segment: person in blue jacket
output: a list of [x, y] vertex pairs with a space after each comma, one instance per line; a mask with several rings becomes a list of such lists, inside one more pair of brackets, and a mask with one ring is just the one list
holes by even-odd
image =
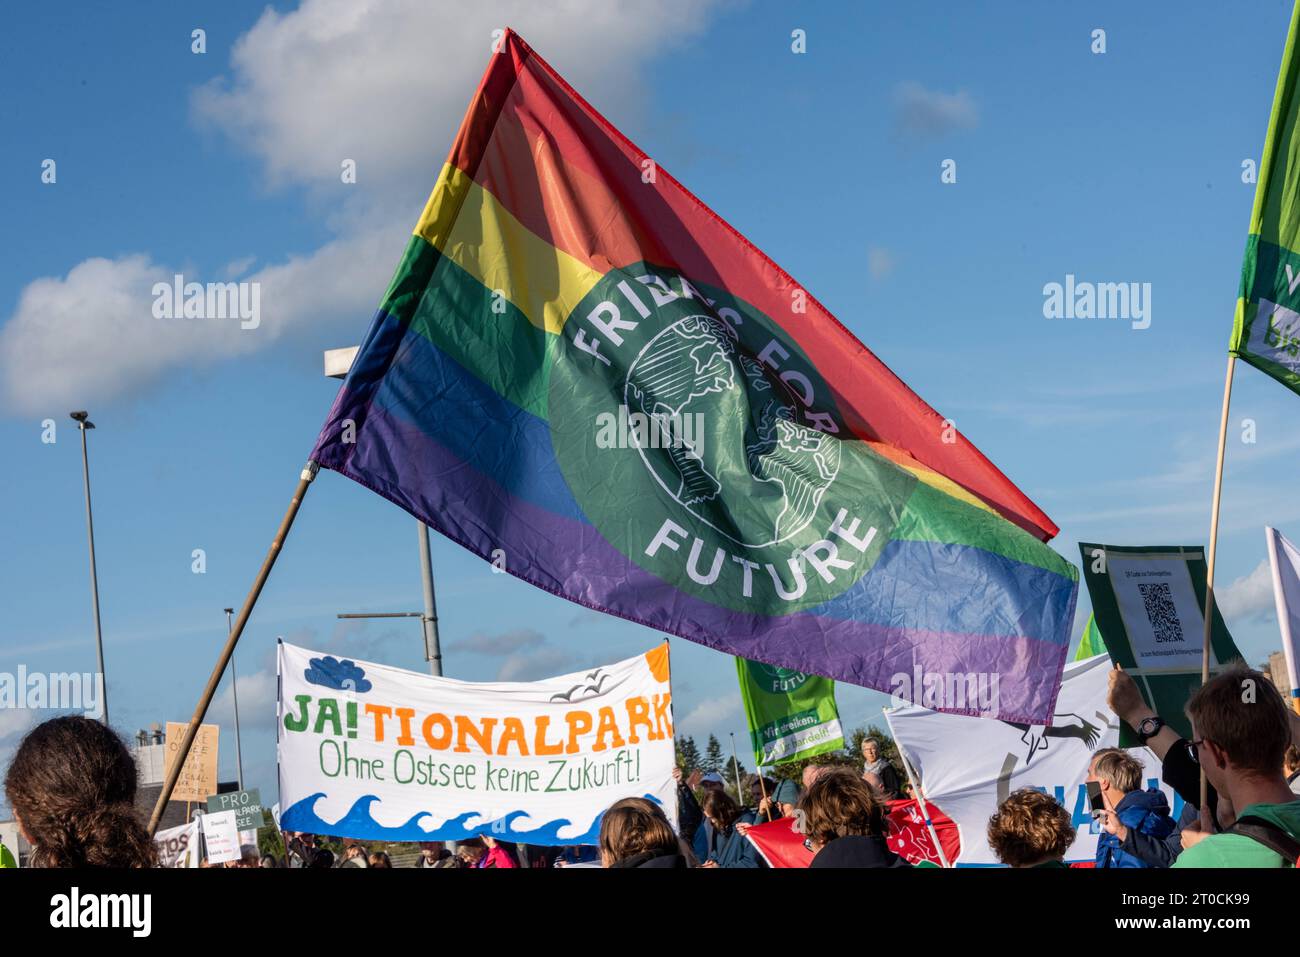
[[751, 824], [755, 822], [754, 812], [740, 808], [724, 790], [713, 790], [706, 793], [701, 806], [706, 822], [710, 825], [707, 841], [707, 852], [702, 867], [723, 868], [761, 868], [765, 865], [755, 846], [736, 828], [737, 823]]
[[[698, 771], [693, 773], [685, 787], [678, 783], [679, 805], [688, 795], [691, 802], [699, 810], [700, 806], [692, 792], [693, 783], [698, 776], [698, 785], [702, 790], [701, 797], [706, 797], [709, 792], [724, 792], [724, 783], [721, 775], [715, 772], [706, 773], [701, 776]], [[696, 827], [693, 836], [687, 839], [697, 861], [702, 863], [708, 858], [710, 844], [713, 839], [713, 827], [700, 810], [701, 818]], [[687, 836], [683, 830], [683, 837]]]
[[1126, 751], [1118, 748], [1104, 748], [1095, 753], [1091, 761], [1087, 780], [1098, 782], [1106, 810], [1104, 828], [1098, 839], [1096, 854], [1096, 868], [1145, 868], [1158, 865], [1152, 858], [1133, 854], [1130, 833], [1142, 834], [1152, 842], [1165, 842], [1177, 828], [1167, 800], [1159, 788], [1141, 789], [1143, 768], [1140, 762]]

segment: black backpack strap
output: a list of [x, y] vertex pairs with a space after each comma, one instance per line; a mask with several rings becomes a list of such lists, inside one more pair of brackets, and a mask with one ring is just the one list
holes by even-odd
[[1300, 843], [1281, 828], [1271, 822], [1253, 815], [1248, 815], [1238, 819], [1228, 831], [1246, 836], [1276, 852], [1290, 865], [1295, 866], [1300, 863]]

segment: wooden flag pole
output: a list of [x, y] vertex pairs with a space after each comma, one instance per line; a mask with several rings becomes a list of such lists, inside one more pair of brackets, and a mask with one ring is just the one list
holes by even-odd
[[[1204, 627], [1201, 677], [1203, 686], [1209, 681], [1214, 594], [1215, 566], [1221, 493], [1232, 384], [1236, 356], [1230, 353], [1228, 357], [1221, 416], [1212, 504], [1211, 524], [1207, 560], [1207, 576], [1204, 615]], [[1208, 783], [1202, 768], [1200, 779], [1200, 802], [1202, 809], [1207, 805]]]
[[188, 725], [177, 756], [170, 766], [147, 828], [151, 838], [157, 829], [207, 710], [229, 662], [237, 643], [274, 565], [308, 488], [319, 470], [315, 461], [309, 461], [301, 473], [298, 484], [267, 555], [247, 596]]
[[[897, 746], [897, 752], [920, 809], [943, 868], [950, 868], [954, 865], [949, 862], [944, 851], [936, 829], [933, 824], [929, 808], [924, 797], [924, 793], [902, 748]], [[882, 708], [882, 712], [896, 745], [898, 740], [889, 717], [889, 708]]]

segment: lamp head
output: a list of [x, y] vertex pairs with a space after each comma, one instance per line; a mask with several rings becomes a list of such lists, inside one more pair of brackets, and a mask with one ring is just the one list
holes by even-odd
[[80, 411], [74, 411], [70, 413], [70, 417], [74, 420], [78, 422], [80, 427], [84, 429], [92, 429], [96, 427], [93, 422], [89, 421], [87, 411], [82, 410]]

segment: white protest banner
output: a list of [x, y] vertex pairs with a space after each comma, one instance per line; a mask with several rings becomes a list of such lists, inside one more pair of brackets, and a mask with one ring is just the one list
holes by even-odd
[[[957, 866], [985, 866], [999, 863], [987, 843], [986, 824], [1000, 802], [1010, 793], [1025, 786], [1045, 791], [1070, 811], [1078, 833], [1065, 858], [1067, 862], [1094, 861], [1099, 827], [1092, 821], [1085, 782], [1092, 754], [1100, 748], [1118, 746], [1119, 721], [1106, 703], [1110, 661], [1105, 654], [1066, 665], [1052, 725], [1039, 726], [942, 713], [911, 705], [885, 712], [897, 745], [918, 775], [926, 802], [952, 819], [960, 828], [961, 848]], [[1147, 748], [1132, 748], [1129, 752], [1145, 765], [1144, 787], [1161, 787], [1176, 817], [1181, 812], [1182, 800], [1160, 781], [1160, 763]]]
[[203, 833], [209, 864], [217, 864], [240, 860], [241, 856], [240, 840], [236, 823], [236, 812], [232, 810], [215, 813], [204, 814], [201, 818]]
[[622, 662], [541, 681], [473, 683], [433, 677], [383, 665], [333, 657], [282, 643], [279, 647], [278, 757], [283, 829], [373, 841], [462, 840], [481, 833], [503, 840], [541, 845], [595, 844], [602, 812], [623, 797], [646, 797], [660, 804], [671, 822], [677, 817], [668, 643]]
[[[1265, 531], [1274, 588], [1276, 608], [1290, 687], [1290, 704], [1295, 709], [1300, 698], [1300, 551], [1275, 529], [1268, 527]], [[1285, 694], [1287, 689], [1279, 689]]]
[[159, 866], [166, 868], [197, 868], [199, 864], [199, 819], [196, 818], [189, 823], [158, 831], [153, 838], [158, 848]]

